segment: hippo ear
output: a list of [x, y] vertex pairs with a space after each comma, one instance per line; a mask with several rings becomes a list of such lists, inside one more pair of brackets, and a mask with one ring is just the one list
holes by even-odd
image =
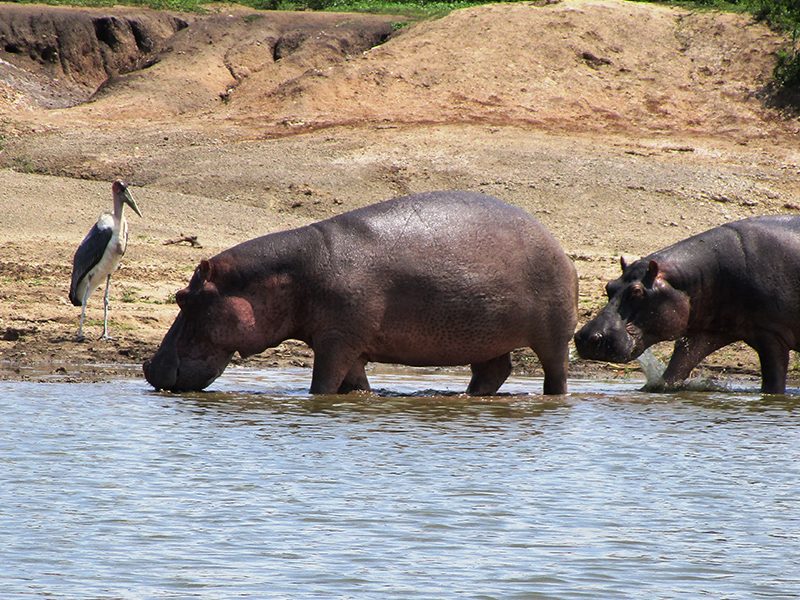
[[620, 257], [620, 264], [623, 272], [631, 265], [636, 262], [640, 258], [634, 255], [627, 255], [622, 254]]
[[198, 272], [200, 276], [201, 280], [207, 281], [211, 279], [213, 269], [212, 265], [208, 259], [202, 259], [198, 268]]
[[654, 260], [649, 260], [648, 267], [647, 278], [654, 281], [658, 275], [659, 271], [659, 264]]

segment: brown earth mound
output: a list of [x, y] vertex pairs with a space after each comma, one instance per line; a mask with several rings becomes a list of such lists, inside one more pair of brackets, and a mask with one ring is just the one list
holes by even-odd
[[[601, 304], [603, 283], [616, 274], [619, 253], [643, 254], [732, 218], [798, 209], [798, 123], [768, 106], [766, 88], [777, 50], [786, 40], [749, 17], [611, 0], [574, 0], [557, 3], [509, 3], [459, 10], [444, 18], [398, 28], [398, 17], [318, 13], [259, 12], [231, 6], [203, 16], [134, 9], [73, 9], [0, 3], [0, 167], [0, 346], [0, 360], [17, 368], [48, 361], [67, 364], [138, 362], [152, 351], [177, 311], [168, 298], [184, 284], [197, 261], [239, 241], [405, 193], [447, 188], [473, 189], [490, 193], [531, 211], [557, 235], [580, 269], [583, 320]], [[130, 217], [133, 238], [116, 281], [112, 314], [118, 342], [73, 344], [77, 310], [65, 303], [72, 253], [100, 211], [109, 207], [109, 182], [120, 175], [130, 181], [146, 218]], [[732, 349], [717, 354], [710, 364], [733, 371], [758, 372], [751, 353]], [[197, 235], [204, 249], [161, 244], [184, 234]], [[308, 365], [309, 351], [293, 346], [287, 352]], [[91, 299], [90, 318], [103, 316], [100, 297]], [[574, 372], [588, 372], [590, 366], [576, 361]], [[274, 353], [258, 360], [282, 362]]]
[[113, 13], [76, 10], [68, 8], [0, 5], [0, 39], [5, 56], [0, 63], [0, 97], [7, 108], [51, 108], [68, 107], [85, 102], [111, 78], [152, 66], [167, 41], [178, 31], [188, 26], [188, 21], [180, 16], [149, 11], [141, 12], [123, 10]]
[[266, 13], [232, 9], [205, 18], [117, 8], [114, 12], [2, 5], [0, 33], [10, 64], [37, 75], [37, 68], [51, 77], [57, 97], [75, 85], [92, 91], [103, 86], [90, 105], [72, 113], [95, 122], [196, 116], [259, 130], [288, 125], [310, 128], [364, 122], [422, 123], [487, 122], [575, 130], [670, 131], [759, 135], [769, 117], [759, 97], [769, 78], [777, 49], [786, 40], [744, 15], [693, 12], [647, 4], [597, 0], [581, 0], [550, 4], [512, 3], [459, 10], [440, 20], [415, 24], [402, 30], [387, 43], [393, 18], [319, 13]]

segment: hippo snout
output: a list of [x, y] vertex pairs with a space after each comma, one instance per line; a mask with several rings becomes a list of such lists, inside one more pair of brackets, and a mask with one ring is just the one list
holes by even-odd
[[601, 331], [591, 329], [587, 327], [582, 327], [574, 336], [574, 342], [580, 358], [592, 360], [600, 360], [602, 356], [606, 356], [607, 352], [604, 346], [606, 341]]
[[597, 353], [602, 350], [604, 339], [602, 333], [598, 331], [587, 331], [586, 328], [583, 328], [574, 335], [574, 341], [579, 354], [584, 358], [589, 358], [588, 355]]
[[161, 345], [152, 357], [143, 364], [143, 369], [147, 382], [156, 389], [176, 392], [185, 391], [199, 391], [205, 389], [221, 375], [233, 354], [233, 352], [198, 343], [197, 338], [187, 334], [187, 329], [192, 330], [181, 312], [165, 336]]
[[161, 346], [153, 356], [143, 364], [143, 369], [145, 377], [149, 384], [158, 390], [174, 390], [177, 382], [179, 365], [179, 358], [174, 344], [169, 344], [166, 338]]
[[216, 380], [224, 370], [230, 355], [218, 364], [210, 364], [204, 361], [181, 360], [180, 356], [173, 347], [162, 345], [152, 358], [143, 364], [143, 369], [146, 379], [155, 389], [175, 392], [203, 390]]
[[148, 383], [158, 390], [170, 390], [174, 389], [177, 378], [177, 365], [172, 365], [167, 361], [163, 361], [155, 360], [156, 355], [142, 365], [145, 377]]
[[641, 351], [637, 351], [636, 339], [629, 334], [624, 326], [616, 328], [602, 326], [594, 320], [588, 323], [577, 332], [574, 337], [574, 342], [578, 353], [581, 358], [589, 360], [600, 360], [610, 362], [627, 362], [635, 358]]
[[177, 340], [183, 324], [182, 316], [180, 313], [165, 336], [160, 346], [153, 356], [143, 364], [144, 375], [149, 384], [158, 390], [174, 390], [176, 386], [180, 361], [177, 348]]
[[160, 349], [152, 358], [143, 364], [143, 368], [146, 380], [157, 390], [163, 390], [175, 392], [203, 390], [216, 380], [223, 371], [226, 363], [220, 368], [215, 368], [205, 364], [181, 363], [177, 354], [168, 354]]

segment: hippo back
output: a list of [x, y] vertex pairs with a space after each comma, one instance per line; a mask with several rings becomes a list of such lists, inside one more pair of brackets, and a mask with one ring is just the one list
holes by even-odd
[[360, 331], [379, 331], [369, 342], [369, 360], [410, 364], [466, 364], [493, 357], [514, 347], [539, 346], [543, 340], [563, 337], [566, 330], [568, 340], [574, 331], [578, 281], [572, 264], [551, 234], [527, 212], [486, 195], [469, 192], [434, 192], [398, 198], [350, 212], [313, 225], [323, 239], [331, 267], [315, 273], [323, 273], [327, 312], [333, 308], [338, 315], [349, 314], [347, 308], [358, 297], [359, 314], [350, 317]]
[[694, 299], [694, 304], [706, 313], [708, 305], [731, 309], [733, 313], [753, 315], [747, 317], [761, 321], [768, 320], [777, 312], [784, 315], [800, 315], [800, 215], [768, 215], [749, 218], [726, 224], [691, 237], [650, 255], [647, 259], [654, 259], [672, 271], [670, 281], [674, 287], [687, 291]]

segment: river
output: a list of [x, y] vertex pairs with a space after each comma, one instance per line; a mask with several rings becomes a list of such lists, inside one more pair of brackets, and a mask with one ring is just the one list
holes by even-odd
[[380, 599], [715, 599], [800, 598], [800, 396], [764, 396], [752, 390], [654, 395], [636, 391], [642, 382], [571, 381], [570, 395], [551, 398], [540, 396], [541, 379], [511, 378], [501, 390], [506, 396], [474, 400], [455, 393], [466, 388], [466, 374], [384, 368], [369, 375], [379, 394], [321, 397], [308, 396], [309, 370], [229, 370], [206, 393], [162, 394], [135, 378], [98, 383], [0, 382], [0, 596], [4, 599]]

